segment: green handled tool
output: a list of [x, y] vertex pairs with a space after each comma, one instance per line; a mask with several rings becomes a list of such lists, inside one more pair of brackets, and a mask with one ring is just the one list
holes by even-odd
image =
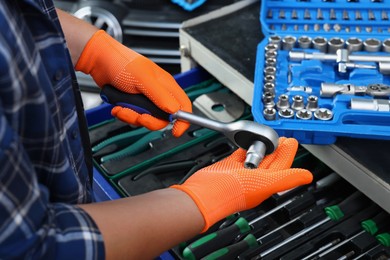
[[294, 240], [299, 238], [303, 236], [318, 227], [330, 221], [338, 221], [342, 219], [347, 215], [348, 216], [363, 209], [367, 204], [369, 202], [368, 198], [363, 196], [363, 194], [357, 191], [348, 197], [343, 201], [339, 204], [327, 207], [324, 210], [327, 217], [312, 225], [300, 231], [289, 237], [280, 243], [268, 249], [260, 254], [257, 258], [261, 258], [275, 251]]
[[263, 219], [286, 206], [291, 203], [300, 197], [294, 197], [279, 205], [267, 212], [249, 222], [245, 218], [241, 217], [233, 224], [225, 228], [219, 230], [215, 232], [209, 234], [197, 240], [186, 247], [183, 251], [183, 257], [186, 259], [199, 259], [209, 254], [210, 253], [228, 245], [234, 242], [237, 237], [242, 234], [245, 234], [251, 230], [251, 227], [254, 223]]
[[227, 259], [225, 260], [234, 259], [246, 250], [253, 247], [260, 246], [263, 239], [272, 234], [297, 221], [305, 215], [311, 211], [307, 211], [295, 218], [274, 229], [268, 233], [260, 237], [261, 238], [256, 238], [253, 234], [249, 234], [242, 240], [237, 243], [222, 248], [202, 258], [204, 260]]

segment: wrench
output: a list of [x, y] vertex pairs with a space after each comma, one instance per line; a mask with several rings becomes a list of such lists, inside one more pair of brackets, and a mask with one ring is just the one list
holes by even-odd
[[217, 131], [223, 134], [237, 146], [247, 150], [246, 157], [244, 164], [245, 168], [257, 168], [265, 155], [270, 154], [277, 148], [279, 137], [275, 130], [267, 126], [259, 124], [255, 122], [246, 120], [242, 120], [230, 123], [223, 123], [180, 110], [174, 114], [169, 114], [159, 108], [142, 94], [129, 94], [121, 91], [111, 86], [108, 85], [103, 87], [100, 94], [103, 101], [111, 104], [129, 108], [139, 113], [147, 113], [167, 121], [181, 120]]

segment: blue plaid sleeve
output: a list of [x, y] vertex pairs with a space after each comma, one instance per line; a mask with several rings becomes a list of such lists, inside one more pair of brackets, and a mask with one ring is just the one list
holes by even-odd
[[81, 134], [85, 128], [80, 122], [84, 115], [76, 107], [79, 92], [66, 44], [61, 32], [55, 10], [50, 0], [17, 0], [0, 2], [0, 188], [0, 259], [104, 259], [105, 252], [102, 235], [91, 217], [76, 204], [93, 202], [88, 163], [85, 157], [85, 137]]

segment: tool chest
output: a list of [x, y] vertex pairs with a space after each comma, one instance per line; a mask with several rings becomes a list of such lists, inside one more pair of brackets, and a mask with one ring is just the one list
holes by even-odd
[[[294, 161], [293, 167], [302, 167], [311, 171], [315, 179], [312, 184], [274, 195], [256, 208], [230, 216], [211, 227], [209, 231], [179, 245], [161, 255], [158, 259], [232, 259], [232, 252], [236, 252], [239, 259], [303, 259], [307, 256], [311, 259], [319, 256], [323, 259], [335, 259], [345, 256], [357, 257], [364, 254], [364, 259], [390, 258], [388, 226], [384, 225], [390, 218], [389, 214], [309, 152], [301, 146]], [[94, 162], [94, 190], [100, 200], [131, 196], [166, 187], [180, 182], [196, 170], [224, 157], [237, 148], [222, 136], [209, 130], [199, 129], [191, 127], [183, 137], [172, 139], [168, 131], [162, 131], [163, 135], [149, 136], [153, 132], [140, 128], [136, 128], [118, 121], [110, 116], [111, 105], [102, 105], [87, 112]], [[202, 69], [195, 69], [176, 77], [179, 84], [184, 87], [194, 104], [194, 112], [213, 118], [212, 112], [202, 109], [198, 102], [201, 96], [212, 97], [212, 92], [222, 96], [232, 93]], [[251, 119], [250, 107], [239, 99], [234, 102], [234, 116], [225, 120], [244, 118]], [[219, 230], [229, 231], [233, 229], [233, 235], [221, 235]], [[218, 242], [203, 242], [216, 235]], [[193, 250], [194, 242], [204, 246]], [[338, 205], [346, 205], [339, 208], [344, 212], [340, 215]], [[228, 98], [230, 101], [235, 99], [233, 95]], [[232, 244], [237, 251], [233, 251]], [[231, 253], [225, 255], [226, 250]], [[348, 203], [342, 204], [346, 199]]]
[[342, 0], [299, 0], [293, 1], [270, 0], [261, 2], [260, 21], [264, 38], [257, 47], [252, 114], [257, 122], [271, 126], [281, 135], [296, 138], [303, 144], [334, 144], [338, 136], [343, 136], [374, 139], [390, 139], [390, 90], [389, 85], [390, 77], [390, 31], [389, 26], [390, 2], [385, 0], [376, 1], [362, 0], [358, 1]]

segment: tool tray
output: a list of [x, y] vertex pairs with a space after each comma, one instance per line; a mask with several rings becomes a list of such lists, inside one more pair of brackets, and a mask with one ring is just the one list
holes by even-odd
[[[301, 144], [333, 144], [338, 136], [343, 136], [376, 139], [390, 139], [390, 106], [388, 85], [390, 80], [388, 67], [390, 59], [390, 1], [349, 0], [275, 1], [270, 0], [261, 2], [260, 20], [265, 38], [258, 44], [255, 73], [254, 91], [252, 110], [255, 121], [273, 127], [280, 135], [297, 138]], [[320, 44], [325, 40], [325, 47]]]

